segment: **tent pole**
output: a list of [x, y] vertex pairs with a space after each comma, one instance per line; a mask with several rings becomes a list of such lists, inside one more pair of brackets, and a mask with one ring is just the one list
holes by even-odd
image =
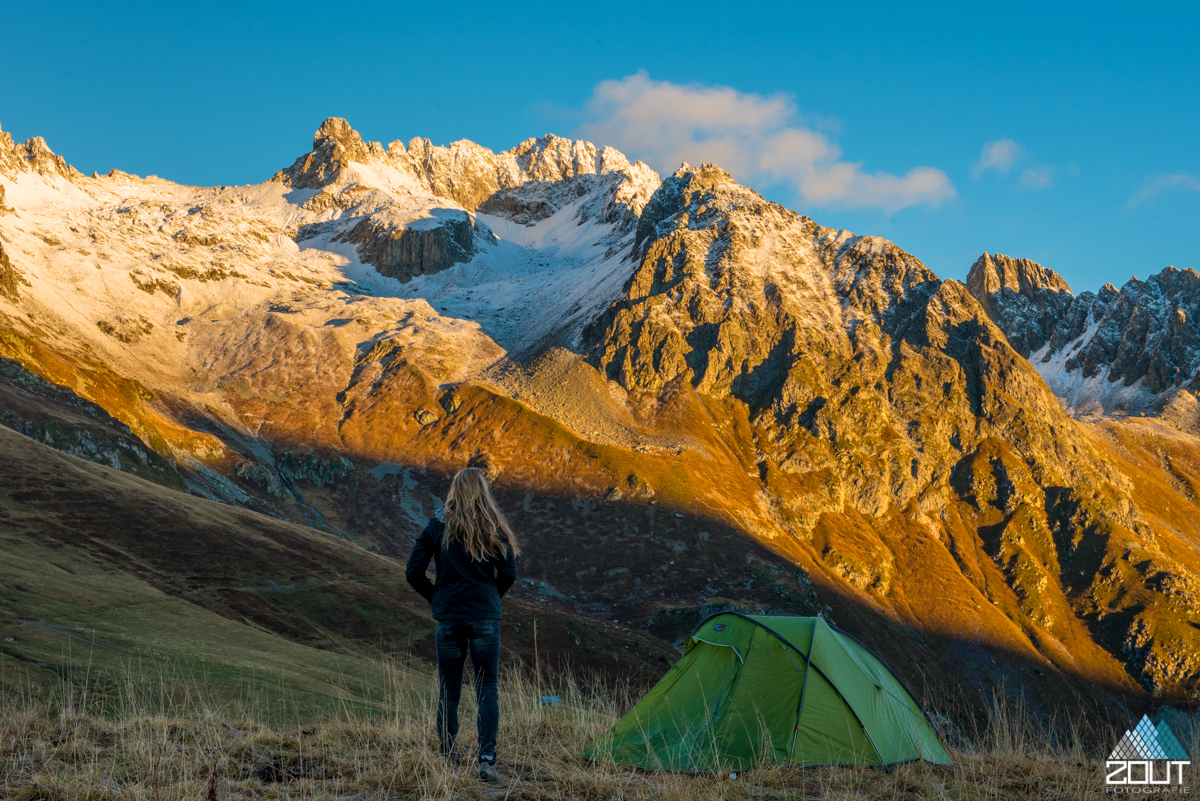
[[821, 618], [819, 614], [817, 618], [814, 622], [812, 634], [810, 638], [810, 645], [806, 658], [805, 673], [801, 695], [799, 701], [795, 727], [793, 733], [793, 739], [789, 753], [789, 758], [788, 767], [792, 766], [794, 755], [794, 750], [797, 742], [800, 718], [802, 713], [807, 686], [808, 679], [811, 668], [811, 655], [817, 631], [817, 623]]

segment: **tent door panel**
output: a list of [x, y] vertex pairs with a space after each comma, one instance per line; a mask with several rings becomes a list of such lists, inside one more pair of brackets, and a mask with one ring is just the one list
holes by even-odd
[[697, 744], [709, 730], [720, 701], [724, 700], [742, 663], [732, 648], [699, 644], [688, 650], [690, 658], [687, 669], [672, 682], [668, 692], [650, 694], [613, 727], [612, 756], [614, 760], [655, 769], [683, 770], [692, 768], [692, 756]]
[[832, 685], [817, 670], [810, 670], [804, 704], [796, 731], [796, 745], [791, 763], [799, 766], [837, 764], [880, 764], [880, 759], [856, 716]]
[[791, 743], [797, 701], [803, 681], [803, 657], [793, 649], [785, 646], [772, 634], [760, 628], [753, 638], [745, 664], [740, 671], [729, 700], [722, 710], [714, 731], [714, 766], [741, 769], [759, 764], [785, 764]]

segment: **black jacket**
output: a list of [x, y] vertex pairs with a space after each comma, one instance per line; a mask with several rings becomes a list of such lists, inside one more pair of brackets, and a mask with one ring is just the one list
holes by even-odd
[[[406, 576], [408, 583], [432, 605], [433, 617], [438, 620], [501, 619], [501, 598], [516, 580], [516, 561], [509, 550], [503, 558], [491, 558], [483, 562], [474, 562], [461, 544], [453, 541], [443, 550], [441, 541], [446, 527], [443, 521], [435, 518], [430, 521], [416, 542], [407, 565]], [[435, 561], [436, 583], [430, 582], [426, 575], [426, 569], [431, 559]]]

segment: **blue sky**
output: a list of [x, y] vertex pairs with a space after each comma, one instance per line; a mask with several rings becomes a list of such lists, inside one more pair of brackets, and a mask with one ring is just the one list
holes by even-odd
[[466, 137], [498, 151], [546, 132], [593, 136], [661, 169], [673, 170], [678, 159], [715, 160], [764, 194], [825, 224], [888, 237], [945, 277], [961, 279], [982, 250], [1033, 258], [1062, 273], [1076, 291], [1150, 275], [1168, 264], [1200, 269], [1200, 14], [1187, 4], [851, 4], [626, 4], [170, 3], [109, 5], [47, 2], [5, 6], [5, 76], [0, 82], [0, 127], [21, 139], [39, 134], [81, 171], [120, 169], [203, 185], [262, 181], [309, 148], [313, 129], [327, 116], [344, 116], [369, 139], [387, 142], [424, 135], [439, 144]]

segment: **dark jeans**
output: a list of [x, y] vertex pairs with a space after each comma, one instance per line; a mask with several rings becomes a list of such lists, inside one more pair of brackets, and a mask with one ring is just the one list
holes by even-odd
[[471, 657], [478, 708], [477, 725], [479, 741], [478, 760], [494, 764], [498, 719], [498, 684], [500, 637], [500, 620], [477, 619], [456, 621], [437, 621], [435, 638], [439, 676], [439, 700], [437, 712], [437, 727], [442, 755], [457, 755], [456, 745], [459, 726], [458, 707], [461, 695], [464, 667], [468, 652]]

